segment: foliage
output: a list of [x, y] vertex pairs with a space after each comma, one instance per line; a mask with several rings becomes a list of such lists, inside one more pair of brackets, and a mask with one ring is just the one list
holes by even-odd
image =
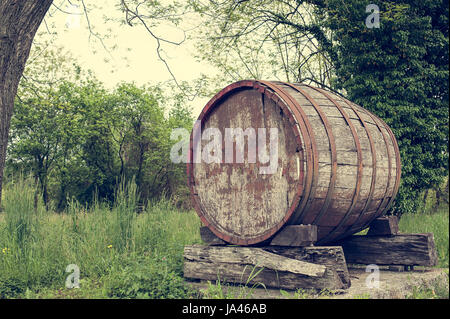
[[[220, 68], [223, 72], [237, 79], [244, 77], [273, 77], [288, 81], [312, 81], [323, 87], [329, 86], [347, 95], [348, 99], [375, 113], [391, 127], [399, 145], [402, 163], [402, 177], [399, 192], [391, 212], [398, 215], [419, 210], [423, 191], [438, 186], [448, 174], [448, 110], [449, 99], [448, 90], [449, 74], [448, 1], [427, 1], [405, 0], [400, 2], [382, 1], [377, 3], [380, 10], [380, 27], [369, 28], [365, 22], [371, 12], [366, 12], [367, 1], [357, 0], [345, 1], [337, 0], [323, 1], [319, 0], [297, 1], [282, 0], [274, 1], [249, 0], [236, 2], [193, 1], [206, 20], [200, 56]], [[301, 43], [307, 43], [308, 47], [300, 59], [295, 58], [303, 48]], [[272, 64], [286, 72], [269, 71]], [[271, 49], [283, 49], [273, 53]]]
[[367, 3], [359, 0], [347, 1], [344, 7], [340, 1], [329, 1], [329, 15], [327, 25], [339, 40], [334, 46], [337, 53], [335, 86], [346, 90], [349, 99], [372, 111], [384, 120], [392, 129], [398, 141], [402, 163], [402, 182], [393, 212], [397, 214], [416, 211], [420, 205], [420, 195], [423, 191], [441, 183], [443, 179], [448, 173], [448, 81], [449, 77], [448, 68], [448, 1], [405, 1], [393, 3], [388, 1], [380, 2], [380, 28], [367, 28], [364, 22], [368, 14], [365, 10]]
[[38, 230], [38, 226], [39, 224], [37, 220], [39, 215], [37, 211], [38, 207], [34, 208], [34, 199], [33, 192], [29, 192], [24, 194], [20, 191], [23, 189], [32, 189], [31, 185], [29, 180], [24, 181], [20, 176], [19, 179], [8, 184], [8, 191], [10, 195], [5, 200], [5, 204], [9, 208], [5, 210], [6, 232], [8, 236], [8, 246], [3, 253], [8, 254], [11, 249], [16, 250], [20, 253], [18, 256], [20, 258], [27, 253], [26, 249], [29, 247], [29, 243], [33, 240], [33, 236]]
[[[47, 206], [49, 202], [48, 188], [52, 185], [51, 177], [57, 178], [61, 181], [57, 190], [59, 207], [65, 199], [68, 185], [74, 183], [70, 174], [78, 174], [83, 168], [81, 153], [81, 146], [89, 132], [85, 127], [85, 116], [87, 109], [95, 103], [94, 94], [98, 95], [95, 100], [101, 100], [100, 93], [103, 97], [105, 93], [100, 87], [99, 83], [90, 81], [82, 87], [77, 87], [72, 83], [64, 82], [56, 88], [49, 88], [46, 93], [46, 97], [29, 96], [17, 99], [14, 115], [11, 122], [10, 147], [8, 151], [8, 166], [20, 170], [32, 172], [36, 180], [39, 181], [44, 202]], [[87, 96], [94, 100], [91, 104], [86, 104]], [[78, 99], [77, 104], [73, 101]]]
[[121, 83], [112, 91], [106, 90], [100, 82], [77, 67], [79, 76], [72, 77], [63, 70], [54, 70], [56, 80], [46, 81], [39, 78], [47, 66], [61, 63], [61, 67], [67, 67], [64, 59], [56, 53], [44, 56], [50, 59], [47, 63], [39, 63], [29, 70], [28, 80], [22, 82], [11, 124], [10, 143], [8, 151], [7, 171], [9, 175], [21, 172], [32, 174], [40, 186], [38, 190], [47, 208], [53, 204], [58, 211], [63, 210], [72, 197], [83, 204], [91, 204], [95, 196], [100, 200], [104, 199], [112, 203], [119, 186], [119, 180], [130, 181], [134, 179], [139, 193], [138, 206], [145, 206], [150, 199], [166, 196], [172, 199], [180, 205], [187, 202], [187, 190], [185, 186], [185, 167], [181, 164], [175, 164], [170, 161], [170, 148], [174, 142], [170, 140], [170, 133], [173, 128], [181, 127], [191, 130], [193, 121], [191, 112], [178, 94], [169, 99], [159, 87], [138, 87], [132, 83]]
[[332, 66], [327, 53], [314, 37], [320, 34], [323, 38], [323, 33], [317, 26], [317, 17], [314, 13], [314, 8], [309, 2], [255, 0], [235, 2], [200, 1], [192, 0], [191, 4], [205, 22], [192, 37], [196, 40], [197, 46], [196, 56], [198, 60], [207, 62], [222, 71], [217, 78], [211, 79], [218, 87], [222, 87], [230, 82], [245, 79], [273, 79], [291, 82], [314, 81], [329, 84], [332, 73]]
[[447, 273], [442, 274], [442, 277], [439, 277], [434, 281], [430, 283], [417, 286], [413, 287], [412, 292], [407, 295], [405, 299], [449, 299], [449, 288], [448, 290], [449, 277], [448, 270]]
[[0, 299], [14, 298], [15, 297], [21, 294], [25, 291], [26, 287], [26, 283], [16, 278], [8, 278], [6, 279], [0, 278]]
[[168, 267], [164, 260], [154, 261], [149, 258], [135, 257], [130, 263], [130, 265], [122, 266], [121, 269], [115, 272], [105, 278], [105, 282], [104, 289], [106, 296], [116, 298], [149, 298], [153, 299], [178, 298], [186, 298], [189, 294], [189, 289], [185, 286], [183, 278], [173, 270]]
[[[47, 211], [41, 201], [38, 207], [38, 214], [33, 207], [34, 186], [31, 179], [6, 184], [4, 195], [5, 203], [5, 212], [0, 215], [0, 298], [27, 297], [40, 297], [63, 298], [92, 296], [96, 298], [118, 297], [177, 298], [190, 296], [190, 291], [184, 284], [182, 275], [183, 245], [200, 243], [199, 232], [200, 221], [194, 211], [179, 211], [167, 200], [161, 200], [150, 204], [144, 212], [138, 213], [132, 211], [133, 201], [128, 195], [132, 195], [137, 185], [130, 183], [123, 186], [123, 191], [111, 209], [106, 203], [96, 202], [88, 209], [72, 200], [64, 213], [57, 214], [51, 211]], [[31, 219], [27, 237], [17, 245], [14, 231], [10, 232], [12, 222], [8, 216], [17, 212], [18, 205], [25, 205], [16, 200], [21, 197], [25, 198], [29, 208], [23, 214], [40, 217]], [[65, 288], [65, 281], [68, 275], [65, 271], [68, 264], [76, 264], [80, 270], [80, 289]]]
[[255, 279], [264, 268], [262, 267], [252, 266], [249, 274], [245, 277], [246, 268], [245, 266], [240, 279], [242, 283], [238, 284], [223, 282], [223, 278], [218, 277], [214, 285], [208, 280], [208, 287], [203, 293], [204, 298], [209, 299], [250, 299], [254, 297], [253, 295], [255, 291], [255, 289], [260, 288], [266, 290], [266, 286], [262, 283], [255, 280]]

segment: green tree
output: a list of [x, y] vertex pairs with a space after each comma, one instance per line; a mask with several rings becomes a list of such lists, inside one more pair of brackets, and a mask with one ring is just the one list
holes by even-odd
[[327, 49], [332, 41], [326, 37], [326, 32], [321, 26], [320, 16], [316, 14], [317, 7], [312, 4], [316, 1], [283, 1], [259, 0], [237, 1], [208, 1], [194, 0], [190, 2], [204, 22], [192, 36], [196, 41], [198, 59], [211, 64], [222, 71], [213, 81], [219, 89], [230, 82], [245, 79], [275, 79], [291, 82], [314, 81], [329, 86], [333, 74], [332, 70], [333, 64]]
[[[184, 103], [186, 97], [180, 94], [167, 98], [159, 87], [138, 87], [133, 84], [124, 83], [118, 86], [112, 96], [112, 103], [114, 107], [114, 120], [111, 127], [111, 133], [118, 147], [118, 157], [120, 161], [120, 175], [130, 181], [134, 177], [140, 196], [140, 203], [145, 205], [149, 199], [165, 196], [170, 197], [177, 196], [181, 184], [185, 184], [185, 169], [184, 165], [175, 164], [170, 162], [170, 150], [173, 143], [170, 139], [170, 133], [173, 128], [181, 127], [191, 129], [193, 120], [190, 112]], [[170, 105], [162, 102], [170, 99]], [[167, 109], [171, 109], [167, 115]]]
[[[373, 112], [386, 121], [393, 131], [398, 141], [402, 163], [402, 178], [399, 192], [391, 213], [399, 214], [417, 210], [421, 203], [422, 194], [425, 190], [439, 185], [448, 173], [448, 87], [449, 83], [448, 62], [448, 1], [414, 0], [376, 2], [380, 11], [380, 27], [369, 28], [365, 22], [371, 12], [366, 12], [368, 1], [358, 0], [311, 0], [303, 1], [280, 0], [267, 2], [263, 0], [249, 0], [235, 2], [193, 1], [200, 12], [207, 17], [206, 27], [213, 26], [203, 41], [210, 43], [227, 43], [225, 53], [216, 58], [218, 51], [206, 48], [201, 54], [206, 59], [221, 62], [216, 64], [226, 72], [235, 68], [234, 62], [227, 53], [242, 50], [259, 52], [260, 46], [249, 41], [243, 46], [245, 39], [265, 32], [270, 35], [278, 31], [276, 39], [305, 38], [312, 47], [305, 59], [316, 67], [293, 63], [283, 69], [287, 71], [299, 69], [298, 74], [308, 73], [312, 76], [296, 78], [287, 74], [277, 73], [283, 80], [309, 80], [323, 87], [328, 86], [346, 95], [349, 99]], [[287, 65], [285, 56], [280, 52], [275, 60], [278, 65]], [[300, 47], [288, 48], [293, 56]], [[320, 67], [321, 61], [326, 61], [325, 68]], [[321, 56], [319, 60], [309, 60], [316, 56]], [[320, 76], [325, 71], [326, 77]]]
[[[171, 163], [170, 158], [170, 150], [173, 143], [170, 139], [170, 133], [173, 128], [182, 127], [191, 130], [193, 121], [190, 110], [185, 106], [185, 96], [179, 94], [169, 98], [162, 95], [162, 91], [157, 87], [138, 87], [134, 84], [123, 83], [110, 93], [94, 78], [80, 79], [74, 82], [58, 79], [53, 87], [53, 80], [46, 84], [45, 80], [39, 82], [39, 96], [34, 93], [34, 89], [28, 86], [20, 90], [21, 94], [16, 103], [16, 112], [12, 119], [11, 138], [7, 166], [9, 171], [31, 171], [40, 186], [44, 202], [48, 206], [53, 199], [57, 210], [64, 210], [68, 199], [75, 198], [84, 204], [90, 203], [94, 197], [113, 203], [118, 190], [123, 183], [135, 182], [140, 196], [140, 204], [145, 205], [148, 200], [162, 196], [172, 197], [179, 202], [186, 199], [187, 191], [183, 186], [186, 178], [184, 165]], [[161, 103], [169, 100], [173, 102]]]
[[[0, 4], [0, 112], [0, 202], [4, 168], [6, 161], [7, 146], [9, 138], [10, 123], [14, 108], [14, 103], [20, 80], [30, 53], [33, 40], [40, 25], [52, 5], [56, 8], [54, 13], [67, 14], [64, 10], [58, 7], [64, 3], [54, 4], [52, 0], [35, 1], [31, 0], [2, 0]], [[175, 78], [162, 54], [162, 48], [164, 44], [180, 45], [184, 40], [177, 42], [170, 41], [156, 34], [154, 29], [163, 21], [176, 26], [184, 13], [178, 2], [171, 3], [156, 1], [121, 0], [116, 2], [117, 6], [124, 14], [123, 22], [131, 26], [137, 21], [144, 25], [149, 34], [157, 43], [157, 56], [164, 63], [176, 82]], [[83, 16], [86, 20], [90, 35], [99, 40], [105, 50], [106, 48], [101, 36], [93, 30], [93, 26], [89, 19], [89, 9], [84, 0], [72, 1], [68, 0], [69, 5], [76, 1], [78, 6], [83, 9]], [[143, 14], [140, 10], [146, 10]]]
[[114, 125], [111, 129], [111, 133], [118, 146], [118, 156], [120, 160], [120, 175], [128, 179], [134, 178], [142, 199], [147, 199], [152, 187], [148, 175], [157, 170], [161, 163], [166, 160], [161, 153], [159, 146], [161, 142], [161, 131], [165, 124], [164, 112], [162, 108], [159, 104], [160, 96], [160, 90], [156, 88], [137, 87], [136, 85], [123, 83], [116, 88], [113, 95], [113, 102], [115, 110], [115, 120]]
[[79, 127], [74, 126], [69, 129], [78, 133], [78, 143], [68, 150], [74, 151], [67, 160], [59, 162], [59, 175], [57, 182], [60, 190], [58, 194], [58, 209], [64, 208], [67, 196], [76, 198], [85, 203], [89, 203], [95, 194], [100, 199], [106, 199], [112, 201], [117, 183], [118, 162], [116, 156], [116, 146], [109, 132], [109, 126], [114, 113], [114, 109], [110, 102], [110, 93], [104, 88], [102, 84], [94, 79], [89, 79], [79, 84], [70, 83], [66, 87], [64, 98], [75, 110], [74, 118], [78, 119]]
[[[93, 91], [101, 92], [93, 81], [89, 81], [83, 86], [79, 86], [70, 82], [63, 82], [55, 88], [47, 87], [47, 91], [40, 90], [41, 96], [27, 96], [17, 99], [15, 107], [15, 113], [11, 122], [11, 140], [8, 155], [8, 165], [17, 169], [31, 171], [40, 186], [44, 203], [47, 207], [50, 200], [48, 187], [53, 186], [58, 208], [62, 208], [65, 203], [68, 188], [75, 182], [73, 177], [78, 176], [79, 170], [86, 165], [85, 155], [82, 148], [92, 131], [86, 130], [87, 114], [91, 115], [93, 106], [100, 107], [98, 101], [92, 99]], [[94, 101], [86, 102], [88, 98]]]

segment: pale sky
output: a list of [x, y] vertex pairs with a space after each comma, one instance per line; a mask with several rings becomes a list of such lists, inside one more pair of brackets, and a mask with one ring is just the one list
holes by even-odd
[[[119, 19], [124, 15], [113, 4], [117, 4], [118, 0], [85, 0], [86, 5], [93, 3], [101, 8], [92, 8], [89, 14], [89, 20], [94, 30], [103, 35], [111, 35], [103, 41], [108, 48], [117, 43], [117, 48], [108, 53], [94, 36], [89, 37], [86, 19], [81, 8], [73, 7], [66, 1], [55, 1], [55, 4], [65, 11], [77, 13], [80, 15], [69, 15], [59, 11], [52, 6], [45, 19], [47, 26], [43, 22], [38, 32], [42, 34], [35, 39], [38, 41], [45, 38], [52, 38], [54, 45], [59, 46], [72, 53], [82, 67], [94, 71], [97, 78], [110, 88], [122, 81], [130, 82], [134, 80], [138, 85], [147, 84], [155, 84], [172, 79], [163, 62], [158, 59], [156, 52], [157, 43], [142, 26], [138, 25], [132, 27], [113, 21], [105, 22], [104, 17]], [[196, 62], [192, 54], [194, 50], [193, 43], [187, 40], [180, 46], [164, 44], [165, 51], [169, 55], [165, 57], [178, 81], [191, 81], [196, 78], [200, 77], [201, 73], [212, 74], [216, 71], [209, 66]], [[175, 43], [183, 39], [183, 32], [170, 25], [161, 25], [153, 31], [159, 35]], [[196, 117], [209, 99], [197, 99], [190, 103]], [[183, 25], [184, 28], [191, 28], [197, 22], [188, 18]], [[52, 36], [48, 34], [47, 27], [52, 31], [56, 31], [58, 35]]]

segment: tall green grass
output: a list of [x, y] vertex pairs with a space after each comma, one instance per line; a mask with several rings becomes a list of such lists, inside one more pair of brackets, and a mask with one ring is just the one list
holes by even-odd
[[20, 179], [18, 181], [10, 183], [7, 191], [10, 195], [5, 198], [4, 203], [7, 208], [5, 211], [5, 252], [12, 250], [16, 252], [15, 256], [20, 260], [25, 257], [33, 240], [33, 236], [39, 231], [39, 224], [38, 220], [42, 206], [34, 207], [34, 196], [32, 192], [24, 193], [22, 192], [22, 188], [31, 189], [32, 186], [29, 180]]
[[[35, 207], [34, 198], [35, 188], [30, 180], [23, 179], [16, 182], [7, 184], [4, 190], [4, 212], [0, 214], [0, 298], [31, 296], [42, 296], [42, 291], [64, 291], [63, 295], [75, 293], [65, 288], [65, 281], [68, 274], [64, 271], [70, 263], [79, 266], [81, 283], [97, 290], [94, 295], [98, 297], [130, 297], [169, 298], [186, 297], [189, 292], [182, 279], [182, 257], [184, 245], [200, 242], [199, 231], [200, 221], [194, 212], [176, 210], [167, 199], [152, 203], [145, 211], [138, 213], [136, 207], [136, 187], [134, 183], [122, 184], [117, 192], [116, 201], [111, 207], [103, 203], [96, 202], [88, 209], [72, 201], [64, 213], [59, 214], [49, 211], [40, 203]], [[84, 291], [82, 284], [76, 296]], [[87, 283], [98, 283], [93, 286]]]
[[[150, 203], [144, 212], [137, 213], [136, 201], [137, 195], [134, 183], [122, 184], [117, 191], [116, 200], [112, 205], [95, 201], [88, 209], [75, 201], [70, 202], [65, 212], [61, 214], [46, 210], [42, 202], [35, 202], [35, 188], [32, 180], [20, 178], [5, 184], [2, 203], [4, 211], [0, 213], [0, 298], [28, 297], [33, 298], [91, 298], [181, 298], [197, 296], [185, 286], [183, 278], [183, 249], [185, 245], [201, 242], [199, 234], [200, 220], [193, 211], [181, 211], [172, 206], [170, 201], [164, 199]], [[439, 267], [449, 267], [449, 254], [448, 235], [449, 219], [448, 206], [427, 213], [406, 214], [401, 217], [399, 225], [401, 231], [412, 233], [433, 232], [439, 257]], [[80, 289], [69, 289], [65, 287], [66, 277], [70, 274], [65, 271], [69, 264], [76, 264], [80, 270]]]
[[433, 233], [439, 260], [438, 266], [444, 268], [449, 268], [449, 209], [448, 205], [443, 205], [438, 208], [433, 210], [428, 210], [425, 212], [420, 212], [413, 214], [406, 214], [402, 215], [399, 221], [399, 230], [404, 233]]

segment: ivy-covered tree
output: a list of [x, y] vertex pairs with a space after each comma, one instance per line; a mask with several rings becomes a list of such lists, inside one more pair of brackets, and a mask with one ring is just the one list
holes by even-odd
[[[258, 37], [266, 31], [267, 39], [277, 31], [277, 39], [289, 40], [284, 47], [286, 51], [271, 56], [273, 63], [283, 67], [288, 72], [296, 71], [299, 77], [285, 75], [281, 72], [274, 73], [274, 77], [286, 80], [311, 81], [322, 87], [329, 86], [345, 95], [354, 102], [372, 111], [384, 120], [392, 129], [398, 141], [402, 163], [402, 176], [400, 190], [390, 213], [399, 214], [418, 210], [423, 198], [423, 192], [440, 184], [448, 172], [448, 140], [449, 74], [448, 1], [421, 0], [381, 1], [373, 3], [362, 0], [280, 0], [274, 1], [256, 0], [221, 2], [210, 0], [193, 0], [200, 12], [210, 19], [210, 23], [205, 23], [206, 34], [204, 50], [199, 53], [207, 60], [211, 60], [226, 73], [235, 68], [238, 64], [231, 60], [228, 52], [243, 51], [261, 53], [263, 41], [256, 44], [245, 39]], [[304, 59], [314, 65], [326, 60], [325, 76], [321, 76], [323, 71], [291, 59], [286, 65], [287, 57], [295, 56], [300, 47], [288, 47], [296, 37], [311, 45]], [[227, 48], [222, 55], [216, 49], [215, 43], [226, 43]], [[240, 62], [249, 62], [246, 55]], [[252, 66], [257, 67], [260, 59]], [[245, 69], [239, 65], [238, 70]]]
[[421, 203], [423, 191], [439, 184], [448, 173], [448, 163], [449, 69], [449, 51], [448, 22], [449, 6], [448, 1], [417, 0], [391, 2], [387, 1], [378, 1], [380, 20], [379, 27], [368, 28], [365, 21], [371, 12], [366, 12], [367, 1], [357, 0], [346, 1], [344, 6], [341, 1], [329, 0], [325, 26], [333, 31], [335, 38], [339, 39], [333, 47], [338, 56], [335, 65], [336, 78], [334, 84], [336, 88], [345, 90], [349, 99], [372, 111], [386, 121], [393, 131], [398, 141], [402, 163], [402, 179], [397, 200], [392, 212], [398, 214], [417, 210]]

